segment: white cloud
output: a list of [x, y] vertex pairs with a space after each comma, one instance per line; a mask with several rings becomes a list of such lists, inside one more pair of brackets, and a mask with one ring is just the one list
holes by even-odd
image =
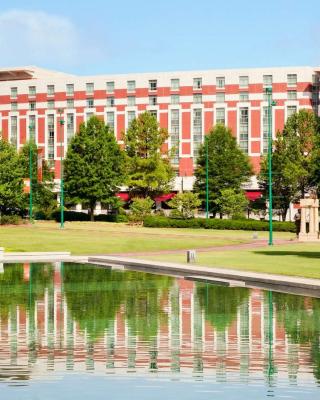
[[29, 11], [14, 9], [0, 13], [0, 44], [1, 66], [26, 65], [32, 64], [42, 66], [52, 66], [56, 67], [71, 66], [80, 63], [81, 36], [76, 27], [70, 20], [65, 17], [51, 14], [41, 11]]

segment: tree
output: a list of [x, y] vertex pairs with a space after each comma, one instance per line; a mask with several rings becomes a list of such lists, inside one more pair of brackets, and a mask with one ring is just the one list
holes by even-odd
[[154, 202], [150, 197], [145, 197], [147, 198], [134, 198], [130, 206], [131, 214], [131, 220], [135, 221], [136, 222], [142, 222], [146, 216], [150, 215], [151, 213]]
[[[216, 201], [221, 195], [221, 191], [225, 189], [232, 189], [239, 191], [242, 184], [248, 181], [249, 177], [253, 174], [251, 165], [248, 157], [239, 147], [230, 129], [222, 125], [217, 125], [210, 130], [206, 137], [208, 148], [208, 156], [209, 210], [215, 214], [221, 211], [221, 207]], [[194, 188], [197, 193], [204, 204], [206, 197], [206, 142], [199, 148], [199, 156], [197, 160], [197, 166], [195, 172], [196, 179]]]
[[85, 124], [81, 124], [78, 134], [74, 136], [69, 146], [64, 164], [64, 170], [65, 188], [67, 199], [74, 203], [82, 202], [88, 206], [92, 222], [94, 219], [94, 210], [97, 202], [99, 201], [104, 204], [112, 203], [115, 193], [119, 190], [119, 186], [124, 183], [124, 155], [118, 144], [113, 134], [103, 121], [94, 116]]
[[170, 191], [171, 186], [171, 182], [174, 176], [174, 172], [170, 163], [170, 158], [168, 152], [165, 152], [163, 148], [168, 137], [168, 133], [166, 129], [160, 128], [156, 118], [149, 113], [145, 112], [132, 121], [124, 137], [125, 147], [127, 158], [128, 174], [127, 185], [129, 190], [134, 196], [143, 197], [149, 196], [153, 198], [159, 194]]
[[190, 192], [183, 193], [178, 193], [168, 204], [173, 210], [170, 215], [177, 218], [185, 219], [189, 219], [194, 217], [194, 210], [201, 205], [201, 201], [199, 199], [197, 194]]
[[26, 208], [26, 196], [23, 191], [23, 173], [18, 154], [13, 146], [4, 139], [0, 139], [0, 213], [7, 214], [20, 213]]
[[221, 213], [226, 215], [229, 217], [235, 218], [243, 216], [243, 212], [248, 205], [248, 200], [242, 190], [236, 191], [231, 188], [227, 188], [229, 189], [224, 189], [220, 191], [221, 195], [215, 202], [219, 207]]
[[43, 159], [42, 166], [42, 181], [38, 181], [38, 162], [37, 147], [35, 143], [26, 143], [22, 148], [20, 154], [20, 161], [23, 173], [23, 176], [28, 177], [30, 173], [29, 171], [30, 155], [30, 147], [32, 147], [32, 186], [33, 202], [35, 207], [37, 211], [41, 211], [47, 215], [51, 213], [55, 209], [57, 204], [55, 195], [53, 191], [54, 185], [53, 179], [54, 175], [50, 170], [46, 161]]

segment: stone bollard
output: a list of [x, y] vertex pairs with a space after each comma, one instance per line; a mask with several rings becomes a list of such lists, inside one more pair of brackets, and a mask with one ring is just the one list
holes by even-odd
[[194, 250], [187, 250], [187, 263], [195, 263], [196, 261], [196, 251]]
[[253, 232], [252, 239], [258, 239], [258, 233], [257, 232]]

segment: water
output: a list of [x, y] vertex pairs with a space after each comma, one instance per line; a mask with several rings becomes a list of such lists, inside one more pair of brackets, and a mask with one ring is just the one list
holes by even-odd
[[316, 399], [320, 397], [320, 299], [241, 288], [228, 288], [143, 273], [111, 270], [87, 265], [59, 264], [18, 264], [4, 265], [0, 278], [0, 398], [8, 400], [95, 399], [127, 400], [194, 399], [236, 399], [255, 400], [272, 398], [281, 399]]

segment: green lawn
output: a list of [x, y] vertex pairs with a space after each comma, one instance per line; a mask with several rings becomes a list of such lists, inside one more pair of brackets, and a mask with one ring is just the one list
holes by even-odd
[[[53, 222], [37, 222], [32, 225], [14, 226], [0, 226], [0, 246], [5, 248], [5, 251], [70, 251], [74, 254], [97, 254], [158, 251], [165, 250], [175, 250], [226, 245], [244, 243], [252, 240], [252, 232], [242, 231], [219, 231], [199, 229], [179, 229], [145, 228], [123, 224], [79, 222], [65, 223], [65, 229], [60, 230], [58, 224]], [[276, 233], [275, 237], [281, 239], [289, 239], [294, 236], [289, 233]], [[267, 238], [267, 232], [259, 233], [259, 238]]]
[[[310, 243], [311, 244], [301, 243], [296, 243], [287, 245], [277, 245], [270, 247], [255, 248], [251, 250], [240, 250], [207, 252], [197, 253], [197, 264], [199, 265], [226, 268], [230, 268], [251, 271], [288, 275], [309, 277], [310, 278], [320, 278], [320, 244]], [[152, 256], [147, 256], [142, 258], [157, 260], [163, 260], [173, 262], [180, 262], [182, 263], [186, 261], [186, 256], [182, 254], [168, 254], [170, 255]]]

